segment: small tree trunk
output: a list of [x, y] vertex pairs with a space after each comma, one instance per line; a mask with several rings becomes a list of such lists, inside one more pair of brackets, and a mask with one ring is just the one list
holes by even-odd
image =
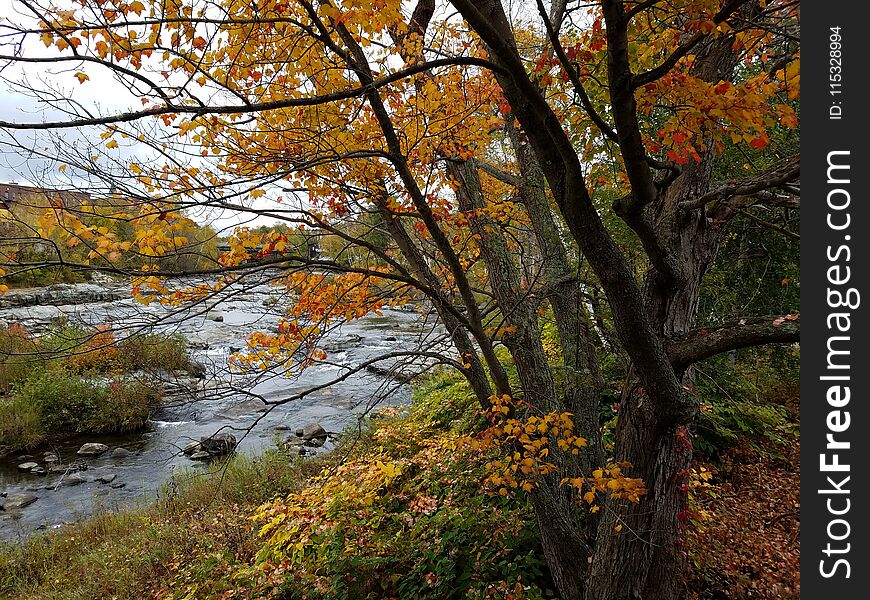
[[564, 486], [560, 486], [558, 482], [542, 481], [540, 486], [532, 495], [532, 501], [541, 538], [542, 549], [553, 580], [561, 600], [583, 600], [590, 552], [590, 547], [583, 534], [584, 530], [588, 529], [578, 522], [578, 512]]
[[626, 393], [632, 395], [622, 401], [616, 444], [619, 451], [617, 461], [628, 461], [634, 466], [625, 473], [643, 479], [648, 491], [639, 504], [622, 501], [610, 501], [605, 504], [599, 524], [594, 555], [585, 600], [672, 600], [679, 597], [682, 586], [679, 575], [680, 557], [682, 553], [681, 526], [687, 506], [686, 481], [691, 454], [691, 445], [684, 425], [661, 423], [654, 413], [652, 404], [635, 382]]

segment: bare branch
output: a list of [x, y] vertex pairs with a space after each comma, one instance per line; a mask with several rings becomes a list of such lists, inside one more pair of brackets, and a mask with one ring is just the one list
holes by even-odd
[[792, 315], [753, 317], [729, 322], [717, 327], [696, 329], [669, 339], [665, 344], [672, 363], [676, 369], [684, 369], [692, 364], [721, 353], [742, 348], [778, 343], [792, 343], [800, 341], [800, 313]]

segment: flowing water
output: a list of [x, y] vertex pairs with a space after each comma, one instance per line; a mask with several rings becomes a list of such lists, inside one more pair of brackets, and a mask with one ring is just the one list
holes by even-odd
[[[322, 343], [328, 352], [328, 359], [292, 377], [270, 375], [242, 376], [229, 372], [227, 360], [232, 351], [244, 347], [246, 337], [251, 331], [273, 331], [281, 317], [280, 308], [290, 299], [276, 295], [275, 287], [253, 284], [243, 291], [224, 294], [219, 302], [180, 311], [167, 310], [154, 303], [145, 307], [129, 299], [61, 306], [32, 306], [0, 309], [0, 324], [20, 323], [30, 331], [39, 331], [58, 318], [94, 324], [108, 324], [118, 332], [146, 331], [179, 333], [188, 338], [194, 359], [205, 367], [205, 377], [197, 380], [187, 377], [164, 384], [170, 395], [144, 431], [125, 435], [77, 437], [30, 453], [15, 453], [0, 460], [0, 492], [12, 496], [24, 493], [38, 498], [23, 509], [0, 512], [0, 539], [23, 539], [38, 529], [52, 528], [104, 509], [116, 509], [156, 498], [177, 469], [209, 469], [209, 464], [191, 460], [180, 451], [188, 442], [228, 429], [239, 439], [238, 452], [253, 453], [275, 445], [281, 437], [308, 423], [318, 423], [331, 433], [359, 424], [360, 417], [376, 407], [406, 403], [411, 389], [397, 379], [363, 369], [349, 374], [354, 367], [383, 354], [410, 350], [435, 341], [444, 332], [426, 322], [417, 310], [386, 310], [346, 324], [328, 333]], [[71, 486], [63, 484], [64, 474], [33, 475], [19, 472], [17, 465], [30, 460], [41, 463], [45, 451], [56, 453], [62, 463], [86, 463], [85, 483]], [[84, 442], [99, 442], [129, 451], [86, 458], [75, 455]], [[276, 405], [278, 401], [312, 388], [318, 389], [298, 400]], [[116, 475], [109, 484], [97, 481], [98, 476]], [[420, 371], [421, 364], [400, 367], [406, 371]], [[393, 358], [377, 365], [390, 368], [397, 361]], [[318, 387], [340, 378], [334, 385]], [[330, 442], [319, 451], [329, 450]]]

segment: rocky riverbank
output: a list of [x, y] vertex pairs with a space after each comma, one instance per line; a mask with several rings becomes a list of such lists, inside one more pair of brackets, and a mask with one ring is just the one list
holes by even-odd
[[130, 286], [114, 282], [110, 284], [82, 283], [78, 284], [58, 284], [45, 287], [16, 289], [10, 291], [0, 296], [0, 309], [37, 306], [52, 306], [75, 305], [117, 301], [130, 297]]
[[[234, 435], [236, 454], [251, 455], [282, 445], [293, 455], [325, 453], [334, 448], [330, 432], [340, 432], [379, 405], [400, 405], [410, 398], [409, 386], [401, 383], [409, 372], [426, 367], [422, 364], [398, 364], [394, 358], [375, 363], [394, 373], [354, 370], [354, 366], [395, 351], [417, 348], [442, 332], [424, 321], [415, 306], [370, 315], [328, 333], [324, 343], [330, 358], [290, 377], [267, 374], [243, 374], [229, 371], [226, 360], [233, 351], [244, 347], [249, 332], [274, 330], [283, 313], [281, 307], [292, 301], [268, 285], [254, 286], [208, 306], [172, 310], [155, 303], [145, 307], [128, 298], [63, 305], [18, 305], [0, 310], [0, 322], [23, 323], [30, 332], [47, 332], [59, 321], [105, 324], [124, 335], [134, 332], [185, 337], [194, 362], [203, 366], [196, 379], [163, 374], [164, 401], [141, 431], [97, 436], [75, 436], [27, 453], [15, 453], [0, 461], [0, 490], [13, 500], [4, 504], [11, 509], [0, 513], [0, 539], [25, 538], [35, 530], [77, 520], [104, 506], [125, 507], [154, 497], [181, 470], [193, 469], [206, 472], [214, 469], [214, 456], [199, 454], [196, 461], [183, 453], [184, 448], [222, 431]], [[57, 485], [62, 474], [49, 472], [45, 452], [58, 456], [58, 465], [88, 465], [65, 478], [76, 485]], [[79, 283], [80, 290], [56, 298], [108, 298], [120, 293], [109, 285], [98, 291]], [[78, 456], [81, 445], [91, 442], [105, 444], [109, 449], [95, 456]], [[37, 472], [19, 470], [19, 464], [37, 462]], [[316, 425], [328, 434], [311, 433]], [[103, 483], [103, 477], [115, 476], [110, 483]]]

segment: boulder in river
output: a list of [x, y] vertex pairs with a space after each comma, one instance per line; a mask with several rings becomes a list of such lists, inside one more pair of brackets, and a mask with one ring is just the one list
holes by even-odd
[[113, 473], [108, 473], [99, 476], [94, 480], [104, 484], [108, 484], [114, 481], [117, 475]]
[[7, 496], [0, 504], [0, 510], [5, 510], [5, 511], [24, 508], [35, 502], [38, 498], [37, 496], [30, 494], [23, 493], [21, 494], [15, 494]]
[[283, 443], [283, 447], [291, 454], [297, 454], [300, 456], [304, 456], [308, 451], [305, 447], [305, 439], [290, 435]]
[[121, 447], [117, 447], [112, 450], [109, 456], [112, 458], [125, 458], [131, 455], [132, 453], [131, 451], [125, 448]]
[[325, 442], [328, 435], [327, 431], [318, 423], [311, 423], [297, 429], [295, 433], [297, 438], [301, 438], [306, 446], [318, 447], [322, 446]]
[[30, 472], [34, 468], [40, 466], [35, 462], [25, 462], [18, 465], [18, 470], [24, 472]]
[[60, 484], [67, 486], [76, 486], [85, 483], [89, 481], [85, 476], [78, 473], [73, 473], [63, 477]]
[[202, 451], [202, 444], [198, 441], [192, 441], [185, 446], [182, 450], [182, 453], [189, 456], [201, 451]]
[[218, 456], [228, 454], [234, 451], [237, 445], [237, 441], [234, 435], [228, 432], [220, 432], [208, 437], [202, 437], [199, 442], [201, 450], [213, 456]]
[[65, 465], [57, 463], [51, 463], [48, 468], [48, 472], [53, 474], [60, 473], [70, 473], [87, 470], [87, 465], [84, 463], [72, 463]]
[[355, 334], [350, 334], [343, 337], [338, 337], [331, 339], [327, 339], [323, 345], [324, 350], [329, 353], [335, 353], [347, 350], [360, 344], [363, 338], [359, 335]]
[[192, 460], [207, 460], [213, 457], [207, 452], [201, 450], [191, 454], [189, 457]]
[[106, 452], [110, 448], [106, 445], [101, 443], [84, 443], [81, 447], [76, 453], [80, 456], [98, 456]]

